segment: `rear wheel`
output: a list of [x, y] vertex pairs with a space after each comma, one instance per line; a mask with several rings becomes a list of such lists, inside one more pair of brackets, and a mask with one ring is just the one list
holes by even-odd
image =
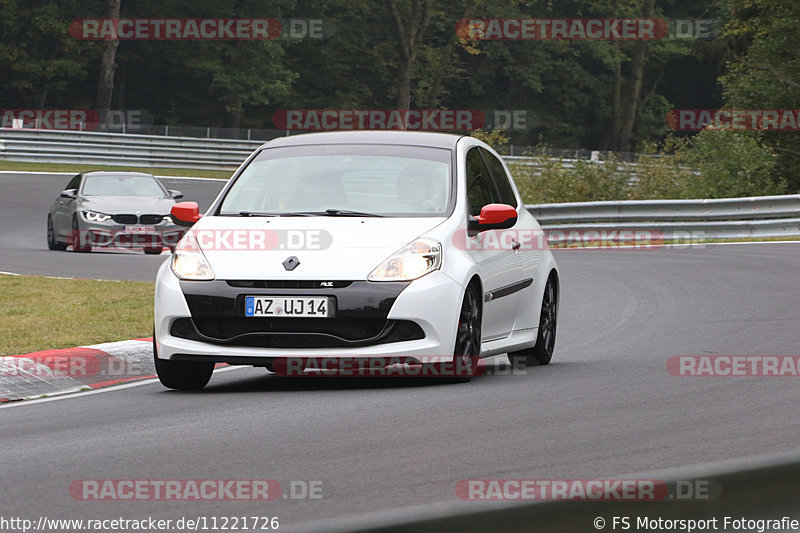
[[91, 252], [92, 248], [91, 244], [86, 242], [85, 235], [80, 231], [77, 219], [76, 217], [73, 217], [72, 225], [71, 238], [71, 244], [74, 252]]
[[49, 250], [56, 250], [63, 251], [67, 249], [67, 244], [57, 242], [53, 225], [52, 218], [49, 214], [48, 216], [47, 221], [47, 244]]
[[508, 356], [511, 363], [520, 362], [526, 365], [533, 365], [537, 363], [541, 365], [547, 365], [551, 360], [553, 354], [556, 336], [558, 301], [558, 289], [555, 275], [551, 275], [548, 279], [543, 295], [536, 344], [530, 348], [514, 352], [509, 352]]
[[161, 383], [167, 388], [179, 390], [201, 390], [209, 381], [212, 375], [214, 368], [214, 362], [209, 362], [177, 361], [161, 359], [158, 356], [154, 334], [153, 345], [153, 350], [155, 366], [157, 375]]

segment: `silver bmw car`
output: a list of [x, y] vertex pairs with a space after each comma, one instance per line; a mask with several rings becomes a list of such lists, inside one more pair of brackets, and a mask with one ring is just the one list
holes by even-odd
[[93, 247], [142, 248], [146, 254], [160, 254], [166, 246], [172, 250], [185, 232], [185, 228], [175, 225], [168, 214], [176, 200], [183, 196], [179, 191], [167, 189], [151, 174], [135, 172], [95, 171], [75, 175], [51, 206], [47, 219], [47, 242], [49, 250], [65, 250], [70, 247], [77, 252], [90, 252]]

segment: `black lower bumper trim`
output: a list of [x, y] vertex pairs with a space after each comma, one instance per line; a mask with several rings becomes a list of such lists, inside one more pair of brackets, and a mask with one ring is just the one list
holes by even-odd
[[201, 319], [182, 318], [174, 321], [170, 329], [170, 334], [175, 337], [222, 345], [248, 347], [283, 348], [354, 348], [388, 343], [422, 339], [425, 335], [420, 326], [414, 322], [403, 320], [363, 320], [358, 322], [338, 319], [294, 319], [290, 318], [268, 319], [237, 318]]

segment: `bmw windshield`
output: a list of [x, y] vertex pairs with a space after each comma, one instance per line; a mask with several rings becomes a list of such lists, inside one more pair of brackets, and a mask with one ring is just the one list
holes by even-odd
[[125, 175], [121, 174], [117, 175], [85, 175], [82, 193], [85, 196], [132, 196], [165, 198], [167, 193], [152, 176]]

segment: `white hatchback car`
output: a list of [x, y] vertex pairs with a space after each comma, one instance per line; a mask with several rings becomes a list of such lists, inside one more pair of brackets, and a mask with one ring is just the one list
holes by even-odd
[[559, 291], [558, 268], [535, 219], [525, 208], [504, 163], [488, 145], [472, 137], [436, 133], [367, 131], [305, 134], [275, 139], [258, 148], [242, 165], [203, 216], [193, 202], [176, 203], [171, 218], [191, 228], [158, 272], [155, 299], [154, 354], [158, 377], [167, 388], [200, 389], [208, 383], [216, 362], [272, 368], [291, 359], [314, 357], [422, 364], [464, 362], [474, 371], [475, 358], [507, 353], [512, 362], [548, 364], [555, 344]]

